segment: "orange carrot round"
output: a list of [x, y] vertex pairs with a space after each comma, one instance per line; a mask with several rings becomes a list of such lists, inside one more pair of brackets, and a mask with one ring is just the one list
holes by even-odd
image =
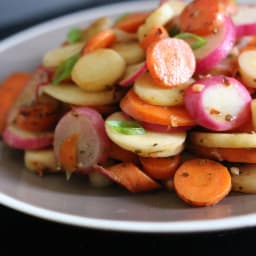
[[9, 112], [15, 103], [17, 99], [22, 92], [24, 88], [28, 82], [31, 78], [31, 74], [19, 72], [18, 72], [10, 74], [10, 75], [3, 81], [1, 86], [0, 87], [0, 96], [1, 100], [0, 115], [0, 133], [1, 135], [6, 125], [7, 117]]
[[135, 33], [140, 26], [144, 23], [149, 14], [149, 12], [138, 12], [136, 13], [128, 14], [115, 24], [115, 27], [126, 32], [131, 33]]
[[167, 30], [164, 27], [160, 26], [161, 27], [155, 27], [150, 31], [149, 32], [144, 39], [140, 42], [140, 46], [145, 50], [147, 49], [150, 44], [159, 40], [165, 38], [169, 37]]
[[199, 207], [204, 206], [210, 206], [216, 204], [226, 197], [229, 193], [231, 189], [231, 176], [227, 168], [223, 165], [217, 162], [212, 160], [204, 159], [197, 158], [197, 159], [188, 160], [183, 163], [178, 169], [175, 174], [174, 179], [174, 188], [178, 196], [184, 201], [189, 204], [193, 206]]
[[216, 32], [224, 22], [224, 9], [221, 3], [223, 1], [209, 0], [194, 0], [186, 6], [180, 15], [179, 20], [179, 24], [181, 31], [188, 32], [203, 36], [211, 34]]
[[196, 63], [195, 56], [191, 48], [188, 43], [183, 40], [174, 38], [164, 38], [153, 43], [148, 46], [146, 54], [146, 60], [149, 71], [156, 84], [160, 86], [167, 87], [171, 87], [187, 82], [193, 75], [195, 71]]
[[111, 29], [106, 29], [99, 32], [90, 39], [85, 45], [83, 49], [82, 54], [85, 54], [98, 49], [102, 48], [106, 48], [111, 46], [116, 40], [116, 36], [115, 32]]
[[164, 180], [169, 179], [174, 177], [175, 172], [180, 164], [181, 160], [181, 156], [180, 155], [176, 155], [176, 156], [165, 158], [146, 158], [140, 157], [140, 161], [143, 167], [143, 170], [151, 177], [155, 179]]
[[155, 124], [164, 125], [168, 125], [173, 127], [186, 126], [191, 126], [195, 125], [195, 121], [191, 118], [184, 106], [175, 106], [167, 107], [152, 105], [140, 99], [135, 93], [132, 89], [131, 89], [120, 102], [120, 106], [123, 111], [137, 120]]

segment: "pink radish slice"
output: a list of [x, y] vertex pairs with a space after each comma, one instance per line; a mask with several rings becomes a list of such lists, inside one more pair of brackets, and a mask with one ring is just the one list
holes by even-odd
[[[121, 163], [114, 166], [115, 168], [111, 167], [105, 168], [99, 165], [94, 165], [93, 168], [104, 176], [124, 187], [131, 192], [135, 193], [140, 192], [144, 192], [153, 190], [161, 188], [161, 185], [152, 179], [146, 174], [134, 165], [135, 164], [129, 163]], [[129, 171], [125, 171], [122, 169], [116, 168], [119, 164], [120, 166], [125, 165], [130, 165], [134, 167], [134, 168], [129, 169]]]
[[143, 122], [140, 122], [144, 129], [151, 131], [159, 132], [163, 133], [176, 132], [184, 132], [192, 128], [192, 127], [189, 126], [185, 127], [174, 127], [162, 125], [155, 124]]
[[13, 148], [25, 150], [34, 149], [41, 149], [49, 146], [52, 145], [53, 141], [53, 133], [51, 132], [46, 132], [34, 133], [26, 131], [24, 131], [12, 125], [6, 128], [3, 134], [3, 141], [8, 145]]
[[77, 162], [77, 169], [79, 172], [86, 173], [91, 170], [92, 165], [103, 162], [108, 159], [109, 150], [110, 146], [110, 142], [105, 132], [104, 121], [102, 117], [96, 110], [86, 107], [79, 108], [75, 108], [66, 114], [59, 122], [55, 130], [54, 141], [54, 150], [57, 161], [60, 162], [60, 154], [59, 156], [60, 147], [65, 139], [76, 133], [79, 137], [77, 146], [78, 150], [77, 149], [78, 155], [76, 156]]
[[236, 32], [235, 27], [230, 17], [226, 17], [225, 21], [223, 25], [217, 33], [211, 35], [206, 38], [207, 42], [205, 46], [199, 48], [194, 51], [197, 61], [196, 69], [195, 74], [205, 74], [227, 56], [233, 47], [235, 43], [236, 37]]
[[147, 67], [146, 62], [145, 62], [140, 65], [139, 65], [137, 69], [122, 80], [120, 81], [119, 85], [123, 87], [126, 87], [132, 85], [136, 79], [147, 71]]
[[225, 131], [233, 129], [241, 125], [250, 119], [251, 114], [250, 107], [251, 97], [247, 89], [237, 80], [231, 77], [219, 76], [207, 77], [197, 81], [185, 90], [184, 99], [185, 107], [196, 122], [203, 127], [215, 131]]
[[256, 35], [256, 23], [247, 23], [245, 24], [237, 25], [236, 28], [236, 34], [237, 38], [239, 38], [245, 36]]

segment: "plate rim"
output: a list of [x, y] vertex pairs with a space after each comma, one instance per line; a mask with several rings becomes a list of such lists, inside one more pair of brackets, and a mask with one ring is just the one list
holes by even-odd
[[[46, 220], [80, 227], [97, 229], [102, 230], [145, 233], [197, 233], [228, 230], [241, 228], [252, 227], [256, 225], [256, 214], [247, 214], [234, 217], [226, 217], [213, 220], [175, 221], [177, 222], [136, 221], [114, 220], [84, 217], [60, 212], [39, 207], [16, 199], [0, 191], [0, 204], [23, 213]], [[145, 10], [145, 3], [148, 9], [153, 8], [157, 3], [157, 1], [147, 0], [139, 0], [141, 1], [115, 3], [96, 7], [83, 9], [83, 10], [74, 12], [51, 19], [21, 31], [4, 39], [0, 43], [0, 54], [6, 50], [22, 42], [24, 42], [44, 33], [82, 22], [95, 19], [95, 12], [97, 12], [97, 16], [107, 15], [117, 15], [122, 13], [124, 8], [126, 12], [133, 11], [136, 7], [136, 10]], [[86, 13], [86, 18], [83, 17]]]

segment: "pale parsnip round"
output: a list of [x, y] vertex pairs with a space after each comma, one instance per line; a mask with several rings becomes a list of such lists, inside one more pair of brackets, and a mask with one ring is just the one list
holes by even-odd
[[136, 64], [145, 60], [145, 53], [143, 49], [141, 48], [137, 42], [128, 42], [124, 43], [116, 43], [112, 48], [122, 56], [127, 64], [128, 65]]
[[83, 41], [87, 41], [89, 40], [99, 32], [105, 29], [109, 28], [113, 25], [113, 21], [108, 17], [102, 17], [93, 22], [86, 28], [84, 29], [83, 34]]
[[116, 28], [112, 28], [112, 29], [114, 32], [116, 36], [116, 42], [119, 43], [125, 43], [130, 42], [136, 40], [137, 40], [137, 35], [133, 33], [129, 33], [122, 30]]
[[[108, 137], [115, 143], [126, 150], [131, 151], [140, 156], [145, 157], [166, 157], [173, 156], [180, 153], [184, 148], [184, 144], [186, 137], [186, 132], [174, 133], [162, 133], [156, 132], [146, 131], [146, 133], [141, 135], [129, 135], [123, 134], [118, 132], [113, 129], [106, 123], [105, 126]], [[108, 117], [105, 121], [113, 121], [126, 120], [124, 116], [121, 112], [116, 112]]]
[[254, 164], [245, 164], [247, 165], [243, 165], [236, 167], [232, 167], [229, 169], [236, 168], [238, 171], [238, 173], [233, 175], [231, 170], [232, 191], [240, 192], [245, 193], [256, 193], [256, 165]]
[[173, 9], [169, 4], [167, 1], [166, 3], [162, 4], [159, 8], [155, 9], [147, 18], [144, 24], [140, 26], [137, 33], [138, 39], [141, 42], [144, 38], [149, 32], [152, 28], [165, 25], [166, 23], [172, 19], [175, 15], [175, 13]]
[[95, 187], [99, 188], [106, 187], [112, 184], [113, 182], [108, 178], [104, 176], [102, 176], [104, 175], [100, 173], [97, 171], [93, 170], [89, 172], [88, 175], [89, 180], [92, 186]]
[[183, 103], [183, 97], [185, 89], [189, 86], [190, 83], [182, 84], [178, 86], [170, 88], [165, 88], [157, 86], [151, 77], [149, 73], [145, 73], [137, 79], [134, 84], [134, 90], [135, 92], [141, 99], [150, 104], [162, 106], [171, 106], [182, 105]]
[[42, 174], [46, 172], [55, 173], [60, 172], [61, 170], [57, 165], [53, 150], [49, 149], [42, 149], [38, 150], [26, 150], [24, 156], [24, 160], [26, 168], [32, 172], [39, 173], [37, 174]]
[[89, 92], [85, 91], [74, 85], [70, 84], [62, 84], [61, 86], [51, 85], [44, 86], [42, 90], [46, 94], [62, 102], [63, 102], [76, 105], [87, 106], [98, 106], [102, 105], [115, 103], [120, 100], [123, 95], [121, 92], [115, 89], [97, 92]]
[[189, 139], [190, 143], [195, 145], [207, 147], [226, 148], [256, 148], [256, 133], [221, 133], [201, 132], [190, 132], [189, 135]]
[[252, 49], [253, 50], [247, 50], [241, 53], [238, 58], [238, 66], [240, 75], [243, 82], [246, 86], [256, 88], [256, 50]]
[[86, 54], [79, 59], [73, 68], [71, 75], [73, 81], [82, 89], [86, 91], [97, 92], [112, 88], [116, 83], [123, 75], [125, 70], [126, 65], [124, 59], [115, 51], [111, 49], [99, 49]]
[[72, 44], [64, 46], [54, 49], [51, 50], [46, 53], [43, 58], [43, 66], [48, 67], [56, 67], [66, 60], [67, 59], [75, 54], [79, 53], [82, 49], [84, 45], [84, 43], [75, 43], [73, 44]]
[[167, 2], [167, 3], [172, 9], [175, 15], [176, 16], [180, 14], [186, 6], [186, 3], [184, 1], [176, 0], [170, 0], [168, 1]]

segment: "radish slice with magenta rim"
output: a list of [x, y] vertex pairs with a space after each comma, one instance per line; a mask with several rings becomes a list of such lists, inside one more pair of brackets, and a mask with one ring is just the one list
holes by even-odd
[[147, 71], [147, 67], [146, 62], [144, 62], [142, 63], [130, 66], [131, 67], [127, 69], [127, 73], [124, 78], [120, 81], [119, 85], [123, 87], [125, 87], [129, 86], [133, 84], [135, 80]]
[[52, 145], [53, 141], [53, 133], [51, 132], [37, 132], [37, 133], [25, 131], [18, 128], [12, 125], [9, 125], [5, 130], [3, 134], [3, 141], [8, 145], [13, 148], [24, 150], [37, 149], [41, 149]]
[[231, 77], [219, 76], [213, 77], [206, 77], [194, 83], [186, 90], [184, 97], [184, 101], [186, 108], [194, 120], [201, 126], [214, 131], [225, 131], [233, 129], [241, 125], [250, 119], [251, 115], [250, 105], [252, 99], [247, 89], [237, 80]]
[[70, 111], [60, 120], [55, 130], [54, 143], [54, 151], [56, 158], [60, 165], [61, 165], [60, 149], [62, 144], [65, 140], [67, 138], [73, 134], [78, 134], [77, 147], [77, 155], [73, 157], [75, 157], [77, 161], [77, 171], [86, 174], [91, 170], [92, 165], [100, 163], [105, 161], [108, 157], [110, 145], [110, 142], [105, 132], [104, 121], [102, 117], [96, 110], [86, 107], [79, 108], [75, 108]]
[[207, 37], [206, 38], [207, 42], [206, 45], [198, 49], [194, 50], [197, 61], [196, 69], [195, 74], [202, 74], [206, 73], [216, 65], [227, 56], [233, 47], [236, 39], [236, 32], [235, 27], [230, 17], [226, 17], [225, 21], [223, 25], [218, 32]]

